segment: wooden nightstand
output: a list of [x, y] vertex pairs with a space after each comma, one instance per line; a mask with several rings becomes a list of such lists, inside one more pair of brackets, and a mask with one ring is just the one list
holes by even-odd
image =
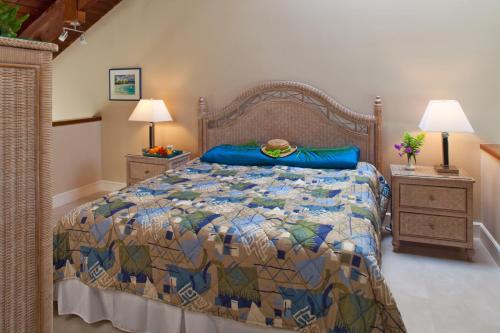
[[188, 162], [191, 154], [189, 151], [172, 158], [164, 158], [146, 157], [142, 155], [134, 155], [132, 154], [126, 155], [127, 171], [127, 186], [129, 186], [146, 179], [159, 175], [167, 170], [176, 168], [185, 164]]
[[443, 175], [436, 172], [433, 167], [417, 166], [415, 171], [406, 171], [403, 165], [391, 165], [392, 195], [393, 248], [396, 253], [399, 249], [401, 241], [451, 246], [466, 249], [467, 259], [471, 260], [474, 253], [473, 246], [473, 184], [475, 180], [467, 175], [465, 171], [460, 169], [460, 175]]

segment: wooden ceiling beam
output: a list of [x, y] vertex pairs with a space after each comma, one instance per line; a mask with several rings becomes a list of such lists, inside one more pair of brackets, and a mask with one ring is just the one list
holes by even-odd
[[82, 11], [85, 11], [97, 4], [101, 0], [78, 0], [78, 9]]
[[52, 41], [56, 39], [62, 31], [64, 24], [65, 0], [56, 0], [55, 2], [21, 33], [19, 37], [39, 40], [44, 41]]
[[85, 11], [79, 9], [79, 0], [65, 0], [65, 10], [64, 8], [65, 13], [64, 15], [66, 23], [71, 24], [74, 22], [79, 22], [82, 26], [85, 22], [85, 17], [86, 19]]
[[43, 0], [45, 1], [39, 0], [2, 0], [3, 2], [8, 3], [14, 5], [18, 5], [26, 7], [35, 8], [47, 8], [50, 4], [50, 3], [54, 1], [50, 0]]
[[21, 6], [20, 13], [29, 13], [30, 17], [24, 23], [19, 33], [19, 37], [32, 39], [56, 43], [59, 45], [59, 52], [53, 55], [56, 56], [74, 41], [78, 38], [79, 34], [74, 32], [70, 32], [68, 37], [63, 43], [57, 39], [63, 30], [64, 26], [70, 27], [70, 23], [77, 20], [81, 25], [78, 29], [85, 31], [88, 29], [122, 0], [0, 0], [12, 4], [17, 4]]
[[55, 0], [0, 0], [6, 3], [15, 6], [20, 6], [19, 15], [29, 14], [28, 19], [23, 23], [20, 31], [22, 32], [42, 14]]
[[61, 33], [65, 23], [70, 24], [75, 21], [85, 25], [86, 13], [78, 9], [78, 0], [58, 0], [46, 10], [27, 28], [21, 33], [20, 37], [25, 38], [38, 39], [44, 41], [54, 41], [59, 35]]

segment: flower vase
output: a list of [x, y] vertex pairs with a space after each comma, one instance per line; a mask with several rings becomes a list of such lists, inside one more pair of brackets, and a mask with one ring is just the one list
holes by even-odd
[[414, 156], [408, 155], [407, 163], [405, 167], [405, 170], [410, 171], [414, 171], [416, 168], [415, 163], [416, 165], [416, 158]]

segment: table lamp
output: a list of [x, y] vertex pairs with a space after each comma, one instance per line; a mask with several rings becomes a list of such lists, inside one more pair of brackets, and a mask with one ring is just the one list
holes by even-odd
[[457, 168], [449, 165], [449, 149], [448, 142], [449, 132], [462, 132], [473, 133], [474, 131], [458, 101], [454, 100], [431, 100], [428, 105], [419, 125], [419, 128], [425, 131], [434, 132], [442, 132], [443, 164], [434, 167], [438, 173], [443, 173], [458, 174], [459, 172]]
[[149, 122], [149, 147], [151, 148], [155, 147], [155, 123], [160, 122], [172, 121], [172, 118], [163, 100], [145, 99], [141, 99], [135, 108], [133, 112], [129, 118], [129, 121], [136, 121]]

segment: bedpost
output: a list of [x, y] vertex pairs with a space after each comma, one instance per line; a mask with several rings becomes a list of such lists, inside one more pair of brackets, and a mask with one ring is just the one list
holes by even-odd
[[206, 149], [206, 120], [208, 113], [206, 102], [204, 97], [200, 97], [199, 100], [199, 128], [198, 133], [199, 131], [198, 145], [199, 153], [200, 155], [204, 153]]
[[382, 113], [383, 107], [381, 97], [377, 96], [374, 103], [375, 126], [375, 149], [374, 153], [375, 159], [375, 165], [380, 171], [382, 167], [382, 161], [381, 156], [382, 152], [381, 141], [382, 140], [381, 135], [382, 117]]

